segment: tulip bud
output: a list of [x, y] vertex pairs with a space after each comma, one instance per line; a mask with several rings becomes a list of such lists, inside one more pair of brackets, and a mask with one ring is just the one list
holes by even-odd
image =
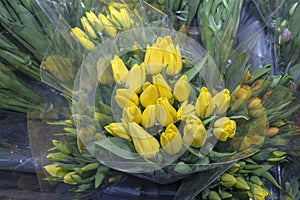
[[227, 89], [223, 89], [223, 90], [219, 92], [214, 96], [213, 96], [212, 100], [213, 106], [214, 104], [217, 108], [218, 114], [223, 114], [228, 109], [230, 102], [231, 98], [230, 97], [230, 91]]
[[226, 141], [228, 137], [231, 138], [233, 138], [235, 134], [236, 130], [236, 124], [234, 120], [231, 120], [227, 117], [223, 117], [218, 119], [217, 119], [214, 124], [213, 132], [216, 138], [217, 138], [222, 141]]
[[253, 189], [255, 197], [254, 197], [252, 192], [248, 191], [247, 193], [248, 197], [253, 198], [259, 200], [263, 200], [268, 196], [268, 192], [261, 186], [256, 184], [253, 184]]
[[251, 74], [249, 70], [248, 70], [245, 75], [243, 81], [243, 83], [248, 82], [246, 81], [250, 80], [251, 76]]
[[164, 78], [161, 74], [158, 74], [152, 77], [153, 79], [153, 85], [155, 85], [157, 87], [158, 91], [160, 97], [165, 97], [169, 100], [172, 99], [173, 95], [171, 91], [171, 88], [170, 87]]
[[190, 86], [187, 80], [188, 80], [187, 76], [185, 75], [183, 75], [175, 84], [173, 93], [174, 93], [175, 100], [176, 99], [181, 102], [183, 101], [187, 101], [189, 97], [191, 91], [190, 90]]
[[143, 112], [142, 117], [142, 124], [141, 122], [142, 126], [143, 126], [147, 128], [154, 126], [156, 122], [156, 115], [155, 110], [156, 106], [154, 105], [150, 105], [148, 106], [147, 106]]
[[64, 180], [63, 178], [64, 183], [75, 185], [77, 184], [76, 180], [80, 180], [82, 178], [77, 174], [75, 173], [77, 172], [71, 172], [67, 173], [64, 177]]
[[202, 118], [208, 117], [211, 116], [214, 108], [213, 107], [212, 98], [210, 93], [206, 87], [202, 87], [202, 88], [196, 101], [195, 107], [196, 113], [196, 114]]
[[50, 176], [60, 178], [64, 177], [64, 176], [68, 171], [68, 170], [63, 168], [58, 165], [60, 164], [50, 164], [52, 165], [48, 165], [43, 167], [47, 172]]
[[52, 140], [52, 144], [59, 150], [63, 153], [66, 154], [71, 154], [71, 153], [70, 149], [69, 149], [67, 144], [61, 141], [56, 140]]
[[140, 155], [148, 159], [153, 158], [158, 154], [160, 147], [160, 146], [157, 140], [145, 130], [135, 122], [130, 122], [129, 124], [128, 122], [129, 133], [131, 137], [136, 150]]
[[156, 114], [156, 118], [161, 125], [165, 127], [166, 127], [170, 124], [175, 123], [177, 120], [177, 113], [175, 109], [169, 102], [167, 98], [160, 98], [157, 100], [156, 109], [155, 107]]
[[232, 175], [228, 173], [224, 173], [221, 175], [221, 179], [223, 186], [224, 184], [224, 187], [228, 188], [232, 188], [236, 183], [237, 182], [236, 178]]
[[89, 51], [92, 51], [95, 47], [94, 43], [89, 39], [89, 38], [80, 28], [76, 27], [74, 28], [72, 28], [71, 33], [70, 33], [72, 37], [78, 41], [81, 45]]
[[181, 120], [185, 121], [189, 116], [194, 114], [195, 112], [195, 106], [191, 104], [188, 104], [188, 101], [184, 101], [186, 102], [183, 102], [177, 112], [177, 120]]
[[183, 141], [187, 144], [193, 147], [198, 148], [200, 147], [205, 143], [206, 139], [206, 130], [200, 119], [195, 115], [190, 115], [187, 119], [184, 128], [184, 132]]
[[97, 16], [95, 15], [93, 11], [89, 11], [91, 12], [86, 12], [86, 15], [88, 20], [96, 29], [96, 30], [101, 32], [103, 29], [104, 28], [101, 22]]
[[129, 76], [128, 76], [126, 84], [128, 88], [134, 91], [139, 92], [142, 86], [145, 84], [146, 80], [146, 73], [144, 64], [143, 63], [139, 66], [138, 64], [133, 65], [129, 72]]
[[176, 46], [176, 50], [173, 44], [172, 43], [168, 45], [169, 46], [165, 49], [164, 60], [164, 66], [167, 66], [166, 70], [166, 74], [170, 76], [173, 76], [181, 72], [182, 68], [182, 61], [180, 49], [178, 45]]
[[81, 169], [83, 172], [90, 171], [98, 169], [99, 165], [99, 163], [97, 162], [93, 163], [90, 163], [81, 168]]
[[289, 30], [288, 28], [285, 28], [279, 37], [279, 43], [282, 44], [289, 42], [291, 38], [292, 34]]
[[279, 130], [279, 128], [275, 127], [271, 127], [267, 130], [266, 135], [266, 136], [270, 138], [278, 134]]
[[156, 104], [156, 102], [159, 96], [159, 94], [156, 86], [151, 84], [148, 82], [146, 83], [145, 83], [143, 87], [143, 91], [140, 96], [140, 102], [143, 107], [149, 107], [147, 106], [152, 105]]
[[261, 99], [260, 99], [256, 97], [257, 98], [253, 98], [248, 101], [249, 102], [248, 107], [248, 111], [250, 116], [255, 117], [259, 117], [265, 114], [265, 109], [261, 103]]
[[56, 162], [63, 162], [67, 163], [71, 161], [69, 160], [72, 160], [72, 156], [71, 158], [70, 156], [60, 152], [56, 153], [52, 153], [48, 154], [47, 158], [51, 161]]
[[153, 75], [157, 74], [161, 72], [164, 66], [163, 59], [163, 51], [160, 49], [154, 46], [152, 47], [148, 45], [147, 44], [146, 51], [144, 62], [148, 73], [149, 73]]
[[140, 124], [142, 121], [142, 114], [140, 109], [136, 106], [131, 106], [129, 107], [125, 107], [123, 110], [122, 114], [122, 118], [124, 122], [131, 122], [133, 121], [137, 123], [138, 124]]
[[162, 147], [165, 152], [171, 155], [175, 154], [180, 152], [182, 148], [182, 138], [180, 133], [176, 126], [173, 124], [169, 124], [171, 125], [168, 125], [165, 131], [160, 137], [160, 142]]
[[233, 92], [231, 96], [232, 101], [231, 110], [234, 111], [238, 109], [252, 94], [251, 88], [250, 87], [246, 85], [241, 85], [243, 86], [238, 86]]
[[264, 80], [262, 79], [260, 79], [256, 81], [254, 87], [253, 86], [252, 91], [256, 91], [260, 89], [264, 83]]
[[101, 13], [100, 13], [98, 17], [103, 25], [107, 34], [112, 37], [116, 35], [117, 31], [117, 30], [109, 20]]
[[235, 188], [240, 189], [246, 190], [250, 190], [250, 188], [246, 180], [242, 177], [236, 177], [237, 182], [236, 183], [234, 186]]
[[210, 191], [208, 198], [211, 200], [221, 200], [221, 198], [219, 194], [217, 193], [219, 192], [214, 191]]
[[92, 38], [97, 39], [97, 36], [93, 28], [88, 21], [86, 17], [82, 17], [81, 20], [81, 22], [83, 26], [85, 31], [88, 32], [88, 33]]
[[113, 74], [114, 79], [116, 83], [120, 84], [126, 80], [128, 75], [128, 70], [124, 63], [122, 59], [116, 55], [115, 55], [113, 60], [111, 60], [111, 63]]
[[118, 105], [122, 108], [133, 106], [137, 106], [139, 102], [139, 99], [136, 93], [133, 91], [129, 89], [118, 89], [116, 92], [115, 100]]
[[124, 123], [112, 123], [104, 127], [107, 132], [114, 136], [126, 139], [126, 140], [130, 140], [130, 135], [129, 137], [128, 132]]
[[120, 16], [123, 28], [125, 29], [129, 29], [133, 24], [133, 22], [129, 14], [127, 9], [125, 8], [121, 8], [120, 11]]

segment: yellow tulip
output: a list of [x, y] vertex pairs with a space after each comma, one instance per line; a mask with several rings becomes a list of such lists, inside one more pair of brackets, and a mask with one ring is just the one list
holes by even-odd
[[251, 88], [250, 87], [246, 85], [241, 85], [243, 86], [238, 86], [233, 92], [231, 96], [232, 103], [231, 106], [231, 110], [234, 111], [238, 109], [252, 94]]
[[131, 140], [126, 127], [124, 123], [112, 123], [104, 127], [107, 132], [116, 137], [118, 137], [123, 138], [127, 140]]
[[227, 89], [223, 89], [223, 90], [219, 92], [214, 96], [213, 95], [212, 101], [213, 105], [217, 107], [217, 113], [219, 114], [223, 114], [228, 108], [229, 107], [231, 98], [230, 97], [230, 91]]
[[196, 113], [196, 114], [202, 118], [208, 117], [212, 115], [214, 107], [212, 102], [212, 98], [210, 93], [206, 87], [202, 87], [202, 88], [196, 101], [195, 107]]
[[93, 11], [89, 11], [91, 12], [86, 12], [86, 15], [88, 20], [96, 29], [96, 30], [101, 32], [104, 28], [101, 22], [98, 17], [97, 17]]
[[71, 33], [70, 33], [72, 37], [78, 41], [79, 41], [80, 44], [89, 51], [92, 51], [95, 47], [94, 43], [89, 39], [89, 38], [80, 28], [76, 27], [74, 28], [72, 28]]
[[[254, 188], [254, 192], [255, 198], [257, 200], [263, 200], [268, 196], [268, 192], [261, 186], [256, 184], [253, 184]], [[253, 198], [254, 198], [253, 193], [249, 191], [247, 191], [247, 193], [248, 197]]]
[[184, 132], [183, 141], [187, 144], [193, 147], [198, 148], [202, 146], [205, 143], [206, 139], [206, 130], [200, 119], [195, 115], [190, 115], [187, 119], [184, 128]]
[[159, 98], [157, 101], [156, 107], [155, 110], [156, 114], [156, 118], [161, 125], [165, 127], [166, 127], [171, 124], [176, 122], [177, 120], [177, 113], [175, 109], [170, 103], [167, 98]]
[[153, 158], [158, 154], [160, 147], [159, 143], [156, 138], [155, 138], [151, 135], [145, 130], [141, 126], [134, 122], [130, 122], [129, 124], [128, 122], [129, 133], [131, 137], [135, 148], [137, 152], [138, 153], [142, 156], [149, 159]]
[[158, 92], [157, 87], [148, 82], [146, 83], [145, 83], [143, 87], [143, 91], [140, 96], [140, 102], [143, 107], [147, 107], [147, 106], [156, 104], [156, 102], [159, 96]]
[[157, 47], [153, 46], [152, 47], [148, 45], [147, 44], [146, 51], [144, 62], [148, 73], [152, 74], [153, 75], [160, 73], [163, 69], [164, 65], [163, 60], [163, 53], [161, 49]]
[[134, 64], [130, 70], [129, 73], [126, 84], [128, 88], [133, 90], [137, 92], [139, 92], [142, 86], [145, 84], [146, 80], [146, 73], [144, 64], [143, 63], [139, 66], [138, 64]]
[[80, 181], [81, 177], [77, 174], [75, 173], [77, 172], [70, 172], [66, 174], [63, 179], [64, 183], [75, 185], [78, 183], [74, 180], [79, 179]]
[[95, 39], [97, 38], [97, 36], [93, 28], [90, 24], [86, 17], [82, 17], [81, 20], [81, 22], [83, 26], [85, 31], [88, 32], [91, 37]]
[[47, 172], [50, 176], [60, 178], [64, 177], [65, 174], [68, 173], [68, 170], [63, 168], [58, 165], [60, 164], [50, 164], [52, 165], [48, 165], [43, 167]]
[[134, 105], [135, 106], [125, 107], [123, 110], [122, 114], [122, 118], [124, 121], [125, 122], [131, 122], [133, 121], [137, 123], [138, 124], [140, 124], [142, 121], [142, 115], [141, 111], [138, 107]]
[[141, 122], [142, 126], [143, 126], [147, 128], [154, 126], [156, 122], [156, 118], [155, 107], [157, 106], [153, 105], [148, 105], [150, 106], [147, 106], [143, 112], [142, 117], [142, 124]]
[[257, 97], [251, 99], [247, 102], [249, 102], [248, 107], [248, 111], [250, 116], [255, 117], [259, 117], [264, 115], [265, 113], [265, 109], [261, 102], [262, 100]]
[[128, 70], [123, 61], [119, 56], [115, 55], [113, 60], [111, 60], [111, 64], [113, 73], [113, 75], [115, 82], [119, 84], [123, 82], [127, 79], [128, 73], [129, 73]]
[[173, 124], [169, 124], [171, 125], [168, 125], [165, 131], [160, 137], [160, 142], [162, 147], [165, 152], [171, 155], [175, 154], [180, 152], [182, 148], [182, 138], [180, 133], [176, 126]]
[[132, 106], [136, 105], [137, 106], [139, 102], [139, 99], [136, 93], [133, 91], [129, 89], [118, 89], [116, 92], [115, 100], [119, 107], [123, 108]]
[[215, 137], [222, 141], [226, 141], [228, 137], [231, 138], [233, 138], [235, 134], [236, 130], [236, 122], [233, 120], [231, 120], [227, 117], [223, 117], [218, 119], [214, 122], [213, 134], [214, 132]]
[[184, 101], [188, 100], [191, 91], [190, 86], [188, 81], [188, 77], [186, 75], [182, 75], [179, 80], [175, 83], [173, 94], [174, 93], [175, 100], [176, 99], [181, 102]]
[[110, 5], [109, 7], [109, 11], [111, 16], [111, 20], [112, 20], [114, 24], [120, 27], [121, 27], [121, 24], [120, 13], [117, 9]]
[[173, 95], [170, 87], [164, 78], [161, 74], [157, 74], [152, 77], [153, 81], [153, 85], [155, 85], [157, 87], [158, 91], [160, 97], [165, 97], [169, 100], [171, 100], [173, 97]]
[[121, 26], [125, 29], [129, 29], [132, 25], [133, 22], [132, 21], [126, 8], [120, 8], [120, 11], [119, 11], [115, 8], [113, 6], [109, 6], [109, 10], [111, 15], [112, 20], [116, 25]]
[[117, 31], [117, 30], [113, 25], [107, 18], [108, 17], [104, 16], [101, 12], [98, 17], [102, 23], [107, 34], [112, 37], [116, 35]]
[[173, 76], [181, 72], [182, 68], [182, 61], [180, 49], [178, 45], [177, 44], [176, 49], [172, 43], [166, 48], [166, 51], [164, 59], [164, 65], [167, 66], [166, 70], [166, 74], [170, 76]]
[[155, 46], [163, 50], [164, 50], [163, 52], [165, 55], [165, 48], [166, 50], [171, 43], [172, 45], [172, 38], [169, 36], [165, 36], [167, 37], [158, 37], [156, 43], [153, 45]]
[[185, 121], [189, 116], [195, 113], [195, 106], [191, 104], [188, 104], [188, 101], [184, 101], [186, 102], [183, 102], [177, 112], [177, 120], [181, 120]]

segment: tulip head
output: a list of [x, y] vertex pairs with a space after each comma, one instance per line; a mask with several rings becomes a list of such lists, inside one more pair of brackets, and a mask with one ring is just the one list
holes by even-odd
[[156, 106], [154, 105], [150, 105], [146, 107], [143, 112], [142, 117], [142, 123], [141, 121], [142, 126], [148, 128], [154, 126], [156, 123], [156, 114], [155, 110]]
[[182, 148], [182, 138], [180, 133], [176, 126], [173, 124], [169, 124], [171, 125], [168, 125], [165, 131], [160, 137], [160, 142], [162, 147], [165, 152], [171, 155], [175, 154], [180, 152]]
[[248, 106], [248, 111], [250, 116], [255, 117], [260, 117], [265, 114], [265, 109], [261, 102], [261, 99], [260, 99], [256, 97], [251, 99], [247, 102], [249, 103]]
[[170, 87], [164, 78], [161, 74], [157, 74], [152, 77], [153, 81], [153, 85], [155, 85], [157, 87], [158, 91], [160, 97], [165, 97], [170, 100], [171, 98], [172, 100], [173, 96], [172, 91]]
[[250, 87], [246, 85], [241, 85], [243, 86], [238, 86], [233, 92], [231, 96], [232, 103], [231, 106], [231, 110], [234, 111], [238, 109], [252, 94], [251, 88]]
[[107, 132], [116, 137], [118, 137], [126, 139], [126, 140], [130, 140], [130, 137], [128, 133], [127, 128], [124, 123], [110, 123], [110, 124], [104, 127]]
[[118, 89], [116, 92], [115, 99], [116, 103], [122, 108], [133, 106], [135, 105], [136, 107], [139, 103], [139, 99], [136, 93], [133, 91], [129, 89]]
[[237, 182], [236, 178], [232, 175], [228, 173], [223, 173], [221, 176], [221, 180], [224, 186], [224, 187], [228, 188], [232, 188], [236, 183]]
[[212, 102], [215, 107], [217, 107], [217, 113], [219, 114], [223, 114], [228, 108], [230, 104], [231, 97], [230, 96], [230, 91], [227, 89], [223, 89], [223, 90], [219, 92], [214, 96], [213, 95]]
[[135, 148], [139, 155], [149, 159], [153, 158], [158, 154], [160, 147], [160, 146], [156, 138], [155, 138], [151, 135], [142, 127], [136, 123], [134, 122], [129, 122], [128, 125], [129, 133], [131, 137]]
[[97, 37], [96, 33], [93, 28], [89, 22], [86, 17], [82, 17], [81, 20], [82, 26], [83, 24], [84, 29], [92, 38], [97, 39]]
[[68, 173], [68, 170], [63, 168], [58, 165], [60, 164], [50, 164], [52, 165], [48, 165], [43, 167], [47, 172], [50, 176], [59, 178], [63, 178], [66, 173]]
[[75, 173], [77, 172], [70, 172], [66, 174], [63, 179], [64, 183], [71, 184], [71, 185], [75, 185], [77, 184], [76, 180], [80, 180], [82, 178], [77, 174]]
[[140, 96], [140, 102], [143, 107], [146, 107], [150, 105], [155, 105], [157, 100], [159, 96], [159, 94], [156, 86], [148, 82], [146, 83], [145, 83], [143, 87], [143, 91]]
[[200, 119], [195, 115], [190, 115], [187, 119], [184, 128], [184, 132], [183, 141], [187, 144], [193, 147], [198, 148], [202, 146], [205, 143], [206, 139], [206, 130]]
[[147, 72], [153, 75], [160, 73], [163, 69], [164, 66], [163, 61], [163, 54], [162, 50], [154, 46], [151, 46], [147, 45], [146, 50], [146, 52], [144, 61], [146, 68]]
[[128, 70], [123, 61], [119, 56], [115, 55], [113, 60], [111, 60], [111, 63], [113, 75], [115, 82], [119, 84], [123, 82], [127, 79], [128, 74]]
[[252, 192], [248, 191], [247, 194], [250, 198], [254, 198], [258, 200], [263, 200], [268, 196], [268, 192], [261, 186], [256, 184], [253, 184], [254, 187], [253, 188], [255, 197], [254, 197]]
[[231, 138], [233, 138], [235, 134], [236, 130], [236, 124], [234, 120], [231, 120], [227, 117], [223, 117], [218, 119], [217, 119], [214, 124], [213, 132], [216, 138], [217, 138], [222, 141], [226, 141], [228, 137]]
[[128, 88], [134, 91], [139, 92], [142, 86], [145, 84], [146, 80], [146, 73], [144, 64], [143, 63], [139, 66], [138, 64], [134, 64], [130, 70], [129, 73], [126, 84]]
[[142, 114], [140, 109], [135, 105], [132, 106], [128, 107], [126, 107], [124, 108], [122, 114], [122, 118], [124, 122], [131, 122], [133, 121], [137, 123], [138, 124], [140, 124], [142, 121]]
[[196, 114], [202, 118], [208, 117], [212, 115], [214, 107], [212, 102], [212, 98], [210, 93], [206, 87], [202, 87], [202, 88], [196, 101], [195, 108]]
[[175, 100], [176, 99], [181, 102], [183, 101], [187, 101], [190, 95], [191, 90], [190, 87], [187, 76], [185, 75], [183, 75], [175, 84], [173, 93], [174, 93]]
[[112, 37], [116, 35], [117, 31], [117, 30], [113, 25], [107, 18], [108, 17], [104, 16], [101, 12], [98, 17], [103, 25], [105, 30], [108, 35]]
[[186, 102], [183, 102], [177, 112], [177, 120], [180, 120], [185, 121], [189, 116], [194, 114], [195, 112], [195, 106], [191, 104], [188, 104], [188, 101], [184, 101]]
[[94, 43], [89, 39], [89, 38], [80, 28], [76, 27], [74, 28], [72, 28], [71, 33], [70, 33], [72, 37], [78, 41], [79, 41], [80, 44], [89, 51], [92, 51], [95, 47]]
[[96, 29], [96, 30], [101, 32], [103, 29], [104, 28], [101, 22], [98, 17], [97, 17], [93, 11], [89, 11], [91, 12], [86, 12], [86, 16], [88, 20]]
[[164, 59], [164, 66], [167, 66], [166, 70], [166, 74], [170, 76], [173, 76], [181, 72], [182, 68], [182, 59], [180, 49], [178, 45], [177, 44], [176, 49], [172, 43], [166, 48]]
[[156, 118], [161, 125], [165, 127], [166, 127], [171, 124], [176, 122], [177, 120], [177, 113], [175, 109], [170, 103], [167, 98], [162, 98], [162, 97], [157, 100], [156, 109], [155, 107]]

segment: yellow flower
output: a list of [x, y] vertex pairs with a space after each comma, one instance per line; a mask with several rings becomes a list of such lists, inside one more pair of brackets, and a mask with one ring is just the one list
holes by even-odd
[[236, 130], [236, 124], [234, 120], [231, 120], [227, 117], [224, 117], [217, 119], [214, 124], [214, 127], [213, 132], [216, 138], [217, 138], [222, 141], [226, 141], [228, 137], [231, 138], [233, 138], [235, 134]]
[[60, 178], [64, 177], [64, 176], [68, 171], [69, 170], [60, 167], [59, 164], [50, 164], [52, 165], [48, 165], [43, 167], [47, 172], [50, 176]]
[[206, 87], [202, 87], [202, 88], [196, 101], [195, 107], [196, 113], [201, 118], [203, 118], [211, 116], [214, 108], [213, 106], [211, 94], [210, 93]]
[[115, 82], [119, 84], [123, 82], [127, 79], [128, 74], [128, 70], [124, 63], [122, 59], [116, 55], [115, 55], [113, 60], [111, 60], [111, 64], [113, 73], [113, 75]]
[[140, 96], [140, 102], [143, 107], [147, 107], [147, 106], [156, 104], [156, 102], [159, 96], [158, 92], [157, 87], [148, 82], [146, 83], [145, 83], [143, 87], [143, 91]]
[[144, 64], [143, 63], [139, 66], [138, 64], [134, 64], [130, 70], [129, 72], [129, 76], [128, 76], [126, 84], [128, 88], [133, 90], [137, 92], [139, 92], [141, 87], [145, 84], [146, 80], [146, 73]]
[[170, 76], [173, 76], [181, 72], [182, 68], [182, 61], [180, 49], [178, 45], [176, 46], [176, 50], [173, 44], [171, 43], [166, 49], [164, 60], [164, 65], [167, 66], [166, 70], [166, 74]]
[[63, 182], [64, 180], [64, 183], [75, 185], [78, 183], [74, 180], [78, 179], [81, 180], [81, 177], [77, 174], [75, 173], [77, 172], [71, 172], [67, 173], [64, 177]]
[[[254, 188], [255, 199], [258, 200], [263, 200], [268, 196], [268, 192], [261, 186], [256, 184], [253, 184]], [[254, 198], [253, 193], [249, 191], [247, 191], [247, 195], [251, 198]]]
[[89, 38], [80, 28], [76, 27], [74, 28], [72, 28], [71, 32], [71, 36], [77, 40], [83, 47], [90, 51], [92, 51], [95, 47], [94, 43], [89, 39]]
[[86, 17], [82, 17], [81, 20], [81, 22], [83, 26], [85, 31], [88, 32], [91, 37], [95, 39], [97, 38], [97, 36], [93, 28], [90, 24]]
[[143, 126], [147, 128], [154, 126], [156, 122], [156, 118], [155, 107], [157, 106], [153, 105], [148, 105], [150, 106], [147, 106], [143, 112], [142, 117], [142, 124], [141, 122], [142, 126]]
[[106, 16], [104, 16], [101, 12], [98, 17], [103, 25], [107, 34], [112, 37], [113, 36], [115, 36], [117, 32], [117, 30], [109, 20], [108, 20]]
[[243, 86], [238, 86], [233, 92], [231, 96], [232, 102], [231, 108], [233, 112], [234, 111], [238, 109], [252, 94], [251, 88], [250, 87], [246, 85], [241, 85]]
[[183, 141], [187, 144], [193, 147], [199, 148], [200, 147], [205, 143], [206, 139], [206, 130], [200, 119], [195, 115], [190, 115], [187, 119], [184, 128], [184, 132]]
[[189, 116], [195, 113], [195, 106], [191, 104], [188, 104], [188, 101], [184, 101], [186, 102], [183, 102], [177, 112], [177, 120], [181, 120], [185, 121]]
[[89, 11], [91, 12], [86, 12], [86, 15], [88, 20], [96, 29], [96, 30], [101, 32], [103, 29], [104, 28], [101, 22], [98, 17], [97, 17], [93, 11]]
[[221, 176], [221, 180], [224, 186], [224, 187], [228, 188], [232, 188], [236, 183], [237, 182], [236, 178], [232, 175], [228, 173], [223, 173]]
[[164, 66], [163, 59], [163, 53], [161, 49], [157, 47], [153, 46], [152, 47], [148, 45], [147, 45], [145, 57], [144, 62], [148, 73], [152, 74], [153, 75], [157, 74], [161, 72]]
[[166, 127], [171, 124], [176, 122], [177, 120], [177, 113], [175, 109], [170, 103], [167, 98], [159, 98], [157, 101], [156, 107], [155, 110], [156, 114], [156, 118], [161, 125], [165, 127]]
[[190, 86], [188, 82], [188, 79], [186, 75], [183, 75], [175, 84], [173, 93], [174, 93], [175, 100], [176, 99], [181, 102], [184, 101], [188, 100], [190, 93]]
[[212, 101], [213, 105], [217, 107], [217, 113], [219, 114], [223, 114], [228, 108], [229, 107], [231, 98], [230, 97], [230, 91], [227, 89], [223, 89], [223, 90], [219, 92], [214, 96], [213, 95]]
[[131, 122], [133, 121], [137, 123], [138, 124], [140, 124], [142, 121], [142, 115], [141, 111], [138, 107], [134, 105], [135, 106], [125, 107], [123, 110], [122, 114], [122, 118], [124, 121], [125, 122]]
[[173, 95], [170, 87], [164, 78], [161, 74], [157, 74], [152, 77], [153, 79], [153, 85], [155, 85], [157, 87], [158, 91], [160, 97], [165, 97], [169, 100], [171, 100], [173, 97]]
[[247, 102], [249, 102], [248, 107], [248, 111], [250, 116], [255, 117], [259, 117], [265, 114], [265, 109], [263, 105], [261, 103], [261, 99], [260, 99], [257, 97], [251, 99]]
[[119, 107], [123, 108], [132, 106], [136, 105], [137, 106], [139, 102], [139, 99], [136, 93], [133, 91], [129, 89], [118, 89], [116, 92], [115, 100]]
[[120, 11], [117, 10], [117, 9], [110, 5], [109, 8], [109, 9], [111, 16], [113, 22], [117, 25], [121, 26], [125, 29], [129, 29], [132, 25], [133, 22], [132, 21], [126, 8], [120, 8]]
[[129, 133], [131, 137], [136, 150], [140, 155], [148, 159], [153, 158], [158, 154], [160, 147], [159, 143], [156, 138], [155, 138], [151, 135], [139, 125], [138, 124], [134, 122], [130, 122], [129, 124], [128, 122]]
[[173, 124], [169, 124], [171, 125], [168, 125], [165, 131], [160, 137], [160, 142], [162, 147], [165, 152], [171, 155], [175, 154], [180, 152], [182, 148], [182, 138], [180, 133], [176, 126]]
[[107, 132], [116, 137], [125, 138], [123, 139], [130, 140], [130, 136], [128, 135], [126, 127], [124, 123], [110, 123], [110, 124], [104, 127]]

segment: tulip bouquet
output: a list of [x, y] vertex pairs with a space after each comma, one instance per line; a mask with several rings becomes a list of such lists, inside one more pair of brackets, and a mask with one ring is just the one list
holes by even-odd
[[[55, 128], [49, 130], [46, 142], [51, 141], [53, 146], [47, 153], [48, 162], [43, 160], [47, 181], [62, 182], [71, 186], [71, 190], [80, 195], [88, 191], [95, 192], [99, 188], [118, 182], [124, 175], [128, 174], [160, 184], [181, 183], [175, 198], [182, 199], [250, 199], [263, 199], [272, 194], [267, 185], [268, 181], [281, 188], [269, 170], [287, 160], [288, 138], [299, 133], [299, 129], [293, 125], [294, 114], [298, 107], [294, 94], [290, 87], [292, 79], [291, 75], [274, 75], [274, 70], [268, 65], [260, 66], [267, 63], [255, 63], [250, 58], [256, 49], [253, 44], [258, 43], [262, 29], [255, 31], [251, 28], [253, 35], [244, 41], [240, 42], [239, 25], [244, 1], [182, 1], [149, 1], [152, 5], [143, 2], [127, 1], [102, 2], [98, 4], [87, 6], [88, 10], [79, 9], [72, 20], [60, 16], [51, 37], [48, 48], [41, 61], [40, 77], [42, 81], [61, 92], [68, 103], [69, 108], [64, 108], [64, 119], [60, 119], [56, 113], [54, 120], [44, 119], [52, 127], [62, 126], [63, 130], [57, 133]], [[200, 31], [197, 37], [190, 38], [195, 21]], [[52, 15], [52, 8], [44, 7], [48, 16]], [[38, 6], [49, 6], [40, 2]], [[26, 73], [26, 65], [21, 65]], [[31, 74], [36, 77], [38, 73]]]

